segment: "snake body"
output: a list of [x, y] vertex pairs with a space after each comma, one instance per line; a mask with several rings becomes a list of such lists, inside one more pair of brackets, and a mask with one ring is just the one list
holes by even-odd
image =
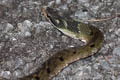
[[104, 40], [103, 34], [100, 30], [93, 26], [80, 22], [76, 21], [73, 19], [60, 16], [57, 11], [51, 8], [47, 7], [48, 8], [43, 9], [43, 13], [44, 15], [55, 27], [56, 28], [65, 34], [71, 36], [71, 37], [79, 39], [85, 42], [86, 44], [86, 45], [78, 47], [72, 47], [68, 49], [65, 49], [57, 53], [51, 57], [43, 64], [42, 68], [35, 73], [22, 79], [23, 80], [50, 80], [55, 76], [66, 66], [70, 63], [71, 63], [82, 58], [85, 58], [94, 54], [95, 53], [101, 48], [103, 40]]

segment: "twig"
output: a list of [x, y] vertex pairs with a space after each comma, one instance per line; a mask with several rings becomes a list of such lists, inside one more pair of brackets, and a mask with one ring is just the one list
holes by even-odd
[[117, 14], [111, 17], [100, 19], [90, 19], [87, 21], [92, 22], [104, 21], [116, 18], [116, 17], [120, 17], [120, 13], [115, 13]]

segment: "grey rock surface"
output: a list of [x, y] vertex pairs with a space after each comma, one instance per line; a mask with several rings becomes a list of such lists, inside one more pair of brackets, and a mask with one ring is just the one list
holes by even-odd
[[[118, 0], [0, 0], [0, 80], [17, 80], [22, 77], [26, 76], [32, 73], [36, 72], [37, 69], [41, 67], [44, 62], [50, 57], [61, 50], [65, 48], [68, 48], [72, 46], [82, 46], [85, 44], [84, 43], [78, 40], [76, 40], [64, 35], [53, 27], [49, 22], [45, 21], [44, 17], [41, 14], [41, 7], [44, 6], [48, 6], [57, 9], [65, 14], [69, 15], [73, 18], [77, 20], [97, 26], [104, 34], [104, 38], [105, 37], [103, 46], [99, 52], [92, 56], [75, 62], [71, 64], [62, 70], [57, 76], [52, 79], [55, 80], [120, 80], [120, 25], [120, 20], [119, 16], [120, 12], [120, 1]], [[97, 20], [99, 21], [94, 21]]]

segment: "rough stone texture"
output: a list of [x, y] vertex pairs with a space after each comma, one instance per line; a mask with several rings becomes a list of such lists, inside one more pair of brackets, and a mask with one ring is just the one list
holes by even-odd
[[[97, 26], [101, 31], [103, 31], [105, 37], [103, 46], [99, 52], [95, 55], [75, 62], [71, 64], [61, 71], [53, 80], [120, 80], [120, 25], [120, 21], [119, 17], [120, 11], [120, 0], [0, 0], [0, 80], [3, 80], [3, 78], [9, 80], [17, 80], [18, 78], [23, 77], [30, 74], [31, 73], [35, 72], [48, 58], [57, 52], [65, 48], [68, 48], [72, 46], [83, 45], [82, 41], [72, 39], [64, 35], [47, 22], [41, 14], [41, 7], [43, 6], [47, 6], [55, 8], [62, 12], [66, 15], [66, 14], [77, 20]], [[94, 21], [95, 19], [99, 19], [99, 21]], [[102, 19], [108, 19], [106, 20], [100, 20]]]

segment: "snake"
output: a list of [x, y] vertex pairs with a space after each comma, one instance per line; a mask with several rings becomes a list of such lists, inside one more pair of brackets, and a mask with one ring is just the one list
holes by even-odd
[[102, 31], [96, 28], [95, 26], [81, 22], [71, 18], [72, 17], [66, 16], [66, 17], [59, 14], [57, 10], [49, 7], [47, 7], [42, 9], [43, 15], [46, 19], [50, 21], [50, 22], [55, 28], [64, 33], [64, 34], [76, 39], [78, 39], [84, 42], [86, 44], [82, 46], [73, 47], [67, 48], [69, 49], [64, 49], [58, 52], [52, 56], [46, 61], [43, 63], [41, 68], [34, 73], [28, 76], [21, 79], [22, 80], [52, 80], [57, 74], [63, 70], [63, 68], [67, 66], [71, 63], [78, 60], [89, 57], [98, 52], [101, 48], [104, 40], [104, 36]]

